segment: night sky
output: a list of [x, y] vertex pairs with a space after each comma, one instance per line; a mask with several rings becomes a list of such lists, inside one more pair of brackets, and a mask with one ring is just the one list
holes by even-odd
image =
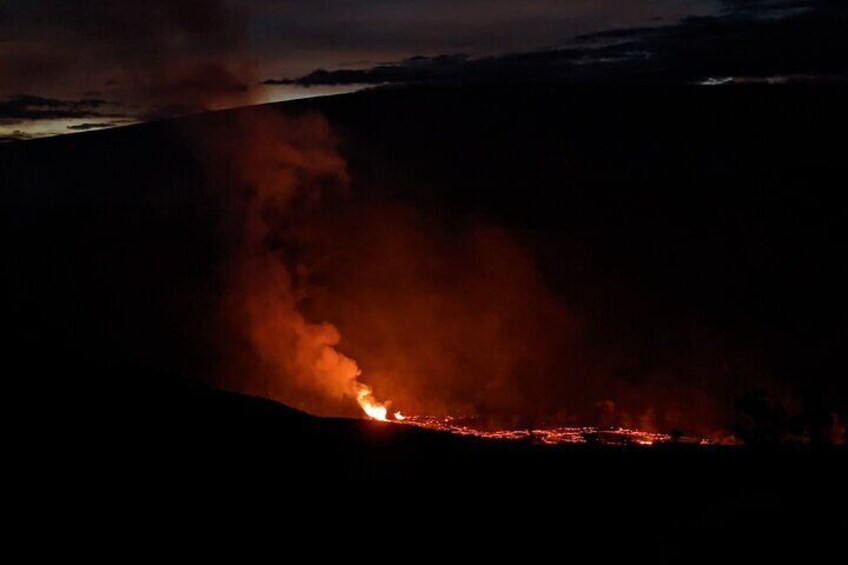
[[52, 0], [4, 0], [0, 5], [0, 139], [7, 141], [135, 123], [212, 109], [348, 91], [371, 84], [523, 80], [568, 82], [637, 81], [719, 84], [730, 82], [842, 81], [846, 75], [845, 8], [829, 0], [601, 0], [471, 0], [460, 3], [444, 0], [330, 0], [310, 2], [264, 0], [198, 1], [138, 0], [87, 2]]

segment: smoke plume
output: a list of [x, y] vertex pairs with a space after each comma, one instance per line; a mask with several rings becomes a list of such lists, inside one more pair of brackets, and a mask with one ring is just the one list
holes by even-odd
[[[356, 415], [361, 362], [366, 371], [361, 380], [373, 387], [376, 398], [413, 413], [482, 415], [492, 419], [519, 418], [534, 404], [541, 411], [551, 404], [547, 396], [566, 393], [577, 383], [582, 361], [577, 323], [558, 298], [543, 285], [531, 257], [502, 230], [471, 222], [455, 229], [428, 223], [427, 216], [408, 206], [359, 202], [351, 198], [346, 164], [337, 151], [337, 140], [324, 119], [318, 116], [285, 117], [270, 111], [248, 114], [195, 135], [210, 175], [227, 191], [223, 240], [232, 242], [225, 270], [223, 318], [226, 329], [224, 383], [226, 387], [271, 397], [312, 412], [327, 415]], [[548, 390], [551, 374], [558, 376], [556, 390]]]
[[377, 400], [407, 414], [475, 416], [496, 426], [588, 424], [621, 425], [659, 431], [675, 428], [708, 432], [722, 428], [721, 416], [734, 396], [728, 391], [717, 393], [716, 377], [726, 373], [727, 382], [738, 382], [727, 367], [751, 365], [711, 335], [694, 333], [678, 343], [663, 339], [656, 352], [622, 338], [621, 328], [598, 326], [605, 317], [587, 310], [585, 298], [553, 291], [536, 261], [536, 253], [516, 234], [479, 220], [448, 213], [439, 214], [383, 197], [364, 199], [353, 193], [346, 163], [339, 151], [339, 140], [325, 119], [317, 115], [284, 116], [274, 110], [253, 110], [208, 120], [193, 137], [210, 182], [225, 193], [221, 219], [221, 239], [227, 245], [218, 349], [222, 358], [219, 384], [231, 389], [269, 397], [319, 415], [360, 416], [356, 400], [365, 385]]
[[346, 197], [349, 181], [346, 166], [336, 151], [336, 140], [325, 120], [317, 115], [286, 117], [272, 111], [242, 114], [193, 133], [193, 143], [202, 148], [201, 155], [213, 183], [225, 190], [222, 230], [229, 249], [226, 259], [221, 319], [224, 328], [221, 332], [224, 371], [220, 377], [226, 387], [270, 397], [318, 414], [357, 414], [355, 400], [362, 387], [358, 382], [359, 369], [354, 361], [337, 350], [342, 336], [330, 322], [307, 320], [299, 306], [309, 293], [309, 265], [301, 231], [321, 210]]

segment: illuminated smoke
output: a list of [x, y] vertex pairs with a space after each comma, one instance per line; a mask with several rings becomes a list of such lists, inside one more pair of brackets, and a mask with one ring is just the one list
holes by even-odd
[[[576, 323], [557, 297], [544, 287], [529, 255], [502, 230], [473, 225], [452, 234], [425, 228], [425, 217], [409, 207], [358, 204], [347, 200], [350, 179], [327, 122], [316, 115], [284, 118], [271, 110], [224, 118], [193, 133], [192, 140], [203, 147], [204, 172], [227, 191], [224, 240], [233, 241], [225, 269], [222, 342], [223, 382], [226, 387], [271, 397], [320, 415], [357, 415], [356, 402], [373, 418], [402, 420], [404, 412], [435, 414], [458, 410], [495, 418], [523, 417], [546, 394], [540, 387], [551, 374], [562, 378], [556, 391], [563, 399], [580, 365]], [[360, 358], [367, 369], [360, 382]]]
[[218, 330], [222, 360], [220, 380], [228, 388], [270, 397], [318, 414], [356, 415], [356, 402], [364, 397], [376, 403], [369, 390], [357, 380], [360, 372], [356, 362], [336, 349], [342, 340], [337, 328], [328, 322], [307, 320], [299, 306], [309, 295], [309, 265], [300, 232], [316, 212], [345, 196], [349, 182], [345, 164], [336, 151], [336, 140], [324, 119], [314, 115], [291, 118], [269, 111], [222, 118], [217, 122], [203, 124], [189, 134], [193, 143], [199, 147], [209, 185], [222, 187], [224, 207], [221, 230], [228, 249], [224, 271], [221, 326]]
[[[534, 429], [591, 425], [620, 426], [658, 433], [676, 428], [704, 435], [722, 427], [721, 416], [726, 413], [709, 387], [729, 356], [723, 350], [696, 352], [679, 359], [666, 352], [630, 377], [633, 353], [623, 344], [596, 343], [581, 318], [568, 307], [569, 297], [549, 289], [530, 249], [521, 243], [521, 235], [467, 218], [444, 219], [411, 205], [357, 198], [336, 137], [325, 119], [316, 115], [284, 116], [273, 109], [253, 110], [204, 118], [190, 134], [191, 144], [202, 148], [199, 154], [207, 184], [224, 194], [220, 228], [226, 259], [223, 271], [221, 320], [215, 329], [220, 366], [214, 371], [217, 384], [239, 391], [265, 396], [318, 415], [361, 416], [363, 412], [380, 421], [449, 416], [468, 417], [493, 429]], [[704, 382], [681, 389], [674, 382], [699, 383]]]

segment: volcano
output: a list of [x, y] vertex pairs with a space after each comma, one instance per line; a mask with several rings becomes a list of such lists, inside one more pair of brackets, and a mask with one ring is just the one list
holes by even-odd
[[823, 499], [844, 505], [845, 358], [837, 347], [844, 339], [846, 271], [839, 260], [847, 211], [831, 190], [848, 171], [836, 140], [848, 123], [841, 87], [708, 90], [683, 88], [621, 89], [536, 85], [382, 88], [334, 97], [224, 111], [110, 130], [0, 145], [7, 289], [4, 294], [14, 398], [36, 399], [28, 414], [47, 414], [78, 458], [140, 461], [173, 488], [184, 470], [216, 485], [301, 485], [324, 498], [392, 496], [394, 511], [432, 525], [499, 501], [490, 523], [511, 524], [506, 507], [527, 513], [539, 499], [592, 523], [637, 520], [608, 516], [611, 503], [651, 514], [657, 527], [696, 539], [705, 523], [733, 529], [754, 521], [777, 529], [804, 519], [824, 531], [834, 524], [813, 510]]

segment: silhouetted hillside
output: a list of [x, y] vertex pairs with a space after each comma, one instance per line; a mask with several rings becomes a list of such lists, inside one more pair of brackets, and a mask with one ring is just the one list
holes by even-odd
[[[204, 169], [193, 145], [193, 132], [260, 110], [250, 108], [119, 129], [0, 146], [4, 248], [7, 400], [48, 431], [40, 454], [110, 470], [113, 477], [143, 476], [139, 493], [187, 490], [199, 498], [244, 491], [277, 505], [297, 494], [344, 506], [351, 517], [370, 512], [415, 516], [424, 532], [459, 528], [466, 513], [490, 527], [535, 529], [553, 536], [569, 519], [603, 528], [644, 526], [697, 544], [706, 527], [717, 537], [745, 536], [751, 524], [786, 535], [804, 527], [823, 532], [836, 525], [823, 508], [844, 506], [844, 451], [800, 447], [758, 451], [717, 448], [552, 448], [476, 441], [397, 426], [342, 419], [319, 419], [272, 402], [209, 389], [219, 363], [206, 314], [216, 309], [224, 283], [218, 264], [229, 248], [219, 206], [226, 187]], [[587, 338], [616, 352], [631, 346], [644, 354], [632, 367], [647, 366], [670, 350], [678, 360], [699, 349], [698, 335], [718, 336], [752, 354], [778, 384], [797, 391], [801, 398], [845, 409], [845, 272], [842, 256], [846, 211], [838, 192], [847, 169], [839, 141], [847, 123], [842, 89], [598, 89], [516, 86], [499, 88], [387, 89], [275, 106], [276, 113], [322, 112], [337, 132], [352, 180], [351, 201], [410, 203], [444, 226], [469, 217], [508, 227], [535, 253], [546, 281], [589, 321]], [[547, 521], [540, 525], [526, 518], [543, 505]], [[745, 375], [718, 375], [730, 382]]]
[[[215, 373], [211, 328], [202, 314], [215, 309], [225, 283], [219, 262], [231, 246], [221, 202], [229, 189], [217, 173], [204, 167], [197, 149], [198, 131], [224, 131], [235, 118], [269, 111], [290, 114], [320, 112], [334, 128], [352, 180], [351, 196], [335, 208], [375, 203], [412, 206], [448, 237], [465, 223], [489, 223], [510, 231], [518, 243], [531, 250], [545, 281], [585, 325], [585, 342], [596, 345], [598, 359], [630, 359], [606, 370], [622, 373], [622, 382], [649, 383], [655, 396], [678, 386], [651, 375], [671, 371], [689, 373], [690, 384], [720, 390], [718, 402], [732, 410], [735, 396], [767, 383], [779, 393], [789, 389], [808, 405], [846, 406], [843, 354], [846, 274], [841, 259], [847, 212], [838, 193], [847, 168], [838, 141], [847, 123], [842, 88], [588, 88], [532, 86], [399, 88], [204, 115], [113, 130], [1, 146], [0, 159], [4, 222], [9, 228], [4, 255], [9, 274], [6, 310], [15, 333], [11, 347], [41, 379], [72, 367], [87, 367], [75, 382], [115, 365], [153, 367], [161, 372], [193, 376]], [[591, 407], [602, 391], [591, 390], [581, 402]], [[699, 371], [719, 371], [732, 358], [727, 374], [700, 375]]]

